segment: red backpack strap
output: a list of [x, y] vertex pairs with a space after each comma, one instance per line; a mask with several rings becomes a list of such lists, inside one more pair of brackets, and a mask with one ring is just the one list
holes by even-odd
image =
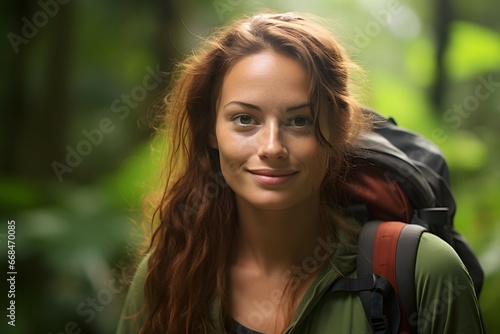
[[[397, 222], [389, 222], [371, 221], [364, 225], [359, 238], [359, 253], [357, 259], [357, 270], [359, 276], [368, 275], [372, 273], [386, 278], [391, 284], [398, 298], [400, 319], [400, 325], [397, 332], [416, 333], [417, 325], [416, 293], [414, 276], [417, 251], [421, 233], [426, 230], [422, 226]], [[370, 310], [372, 296], [368, 293], [360, 293], [365, 311]], [[398, 315], [386, 314], [390, 318]]]

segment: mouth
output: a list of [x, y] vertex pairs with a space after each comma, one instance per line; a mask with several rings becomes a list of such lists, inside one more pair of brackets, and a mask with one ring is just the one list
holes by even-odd
[[265, 185], [280, 185], [285, 183], [299, 172], [295, 170], [283, 169], [253, 169], [248, 171], [253, 178], [259, 183]]

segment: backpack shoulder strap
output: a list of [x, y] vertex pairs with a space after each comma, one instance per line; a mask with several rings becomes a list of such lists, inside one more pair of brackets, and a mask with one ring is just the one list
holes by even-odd
[[397, 293], [400, 300], [400, 306], [402, 309], [402, 318], [406, 321], [401, 324], [406, 324], [408, 329], [413, 333], [417, 332], [418, 313], [416, 299], [415, 269], [418, 247], [422, 233], [427, 231], [425, 227], [414, 224], [405, 224], [400, 234], [396, 255], [396, 274], [398, 291]]
[[[326, 292], [329, 293], [341, 291], [361, 294], [362, 293], [369, 293], [371, 299], [369, 308], [364, 310], [374, 334], [396, 334], [398, 330], [400, 322], [397, 298], [390, 282], [383, 277], [373, 274], [356, 278], [340, 277], [334, 282]], [[384, 308], [391, 310], [391, 314], [397, 315], [389, 320], [385, 315]]]
[[[362, 227], [358, 243], [359, 249], [357, 260], [357, 269], [359, 277], [371, 274], [375, 274], [386, 278], [391, 284], [397, 296], [399, 304], [400, 323], [399, 330], [409, 332], [416, 333], [417, 318], [416, 297], [415, 281], [414, 277], [416, 257], [421, 234], [425, 231], [424, 227], [418, 225], [395, 222], [369, 221]], [[370, 314], [371, 301], [372, 297], [370, 293], [365, 291], [359, 293], [366, 314]], [[399, 315], [389, 313], [389, 317], [394, 317]]]

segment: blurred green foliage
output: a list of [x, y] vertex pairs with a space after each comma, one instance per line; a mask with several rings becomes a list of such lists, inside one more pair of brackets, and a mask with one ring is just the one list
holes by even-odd
[[[282, 11], [302, 11], [317, 14], [327, 19], [352, 56], [366, 71], [369, 83], [362, 101], [386, 115], [395, 117], [399, 124], [425, 135], [441, 147], [449, 161], [458, 208], [455, 224], [479, 255], [487, 276], [480, 300], [489, 332], [500, 332], [500, 288], [500, 207], [497, 202], [500, 197], [500, 162], [498, 132], [500, 128], [500, 24], [497, 18], [500, 3], [489, 1], [401, 1], [398, 12], [391, 12], [388, 0], [329, 1], [315, 0], [305, 2], [201, 0], [132, 2], [87, 0], [63, 5], [29, 38], [23, 35], [23, 26], [44, 8], [37, 1], [8, 1], [7, 9], [1, 13], [3, 32], [17, 34], [27, 41], [14, 46], [9, 38], [3, 39], [4, 74], [0, 79], [2, 89], [0, 159], [0, 218], [4, 221], [15, 219], [17, 228], [17, 307], [16, 330], [20, 333], [59, 333], [74, 327], [85, 333], [113, 333], [131, 272], [124, 269], [137, 260], [135, 255], [144, 244], [142, 196], [158, 187], [162, 155], [151, 149], [152, 117], [168, 85], [170, 72], [175, 61], [183, 58], [204, 36], [241, 14], [267, 8]], [[60, 179], [54, 170], [53, 161], [67, 164], [68, 146], [77, 151], [79, 143], [88, 139], [83, 132], [98, 129], [103, 118], [109, 119], [114, 128]], [[144, 77], [158, 67], [163, 74], [161, 84], [141, 95], [137, 87], [144, 86]], [[492, 83], [481, 90], [483, 98], [476, 97], [476, 90], [484, 81]], [[5, 228], [0, 233], [3, 254], [5, 254]], [[127, 107], [128, 113], [117, 113], [113, 106]], [[461, 115], [456, 110], [456, 104], [466, 106]]]

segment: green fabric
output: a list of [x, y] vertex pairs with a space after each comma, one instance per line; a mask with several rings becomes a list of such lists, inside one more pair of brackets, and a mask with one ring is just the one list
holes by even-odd
[[[423, 233], [417, 255], [415, 276], [417, 296], [417, 307], [419, 315], [418, 333], [464, 333], [471, 334], [484, 332], [482, 326], [477, 300], [469, 274], [456, 253], [448, 244], [430, 233]], [[353, 240], [343, 236], [339, 247], [304, 296], [296, 311], [294, 319], [287, 332], [291, 334], [358, 333], [371, 333], [371, 329], [365, 315], [359, 296], [355, 293], [339, 292], [323, 295], [327, 288], [343, 273], [350, 273], [347, 277], [355, 277], [356, 248]], [[128, 293], [121, 320], [116, 334], [137, 333], [141, 323], [141, 316], [137, 317], [132, 320], [124, 317], [138, 313], [143, 303], [143, 288], [147, 267], [147, 257], [140, 264]], [[212, 307], [215, 320], [217, 313], [217, 300]], [[213, 333], [223, 333], [219, 327]]]
[[144, 320], [144, 312], [140, 312], [144, 304], [144, 286], [147, 273], [147, 265], [149, 258], [148, 254], [141, 262], [136, 270], [132, 281], [130, 285], [117, 329], [116, 333], [139, 333], [141, 327]]

